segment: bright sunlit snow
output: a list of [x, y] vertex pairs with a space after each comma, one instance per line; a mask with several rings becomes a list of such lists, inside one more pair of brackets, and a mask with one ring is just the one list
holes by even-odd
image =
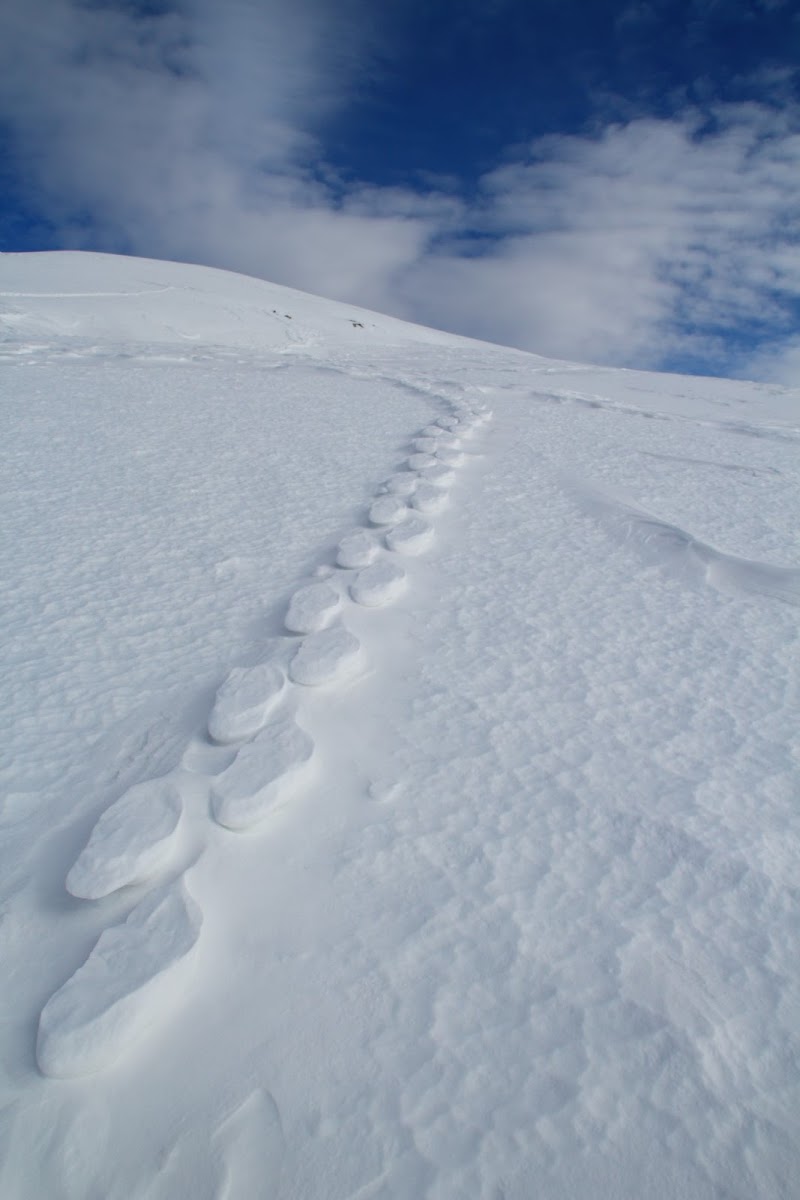
[[204, 268], [97, 254], [0, 255], [0, 353], [6, 491], [2, 834], [0, 1192], [5, 1200], [769, 1200], [796, 1195], [800, 1169], [799, 763], [800, 395], [772, 386], [577, 366], [457, 338], [254, 280]]

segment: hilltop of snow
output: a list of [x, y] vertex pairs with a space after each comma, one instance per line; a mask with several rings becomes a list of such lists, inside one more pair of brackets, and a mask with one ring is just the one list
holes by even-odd
[[342, 348], [357, 329], [359, 345], [466, 344], [470, 341], [350, 305], [321, 298], [254, 278], [203, 266], [85, 252], [46, 252], [0, 255], [0, 311], [3, 323], [3, 341], [9, 337], [82, 338], [96, 342], [99, 352], [111, 343], [182, 346], [185, 353], [223, 347], [254, 351], [309, 346]]
[[379, 1200], [775, 1200], [793, 1195], [800, 1173], [798, 855], [800, 851], [798, 695], [800, 588], [800, 392], [773, 386], [566, 364], [461, 338], [211, 268], [93, 254], [0, 255], [0, 340], [5, 464], [0, 956], [5, 967], [0, 1032], [0, 1194], [9, 1200]]

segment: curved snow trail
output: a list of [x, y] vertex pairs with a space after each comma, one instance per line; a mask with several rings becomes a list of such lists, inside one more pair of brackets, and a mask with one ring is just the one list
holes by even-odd
[[[83, 1122], [118, 1090], [120, 1073], [134, 1090], [148, 1088], [150, 1116], [170, 1150], [156, 1169], [147, 1130], [139, 1130], [100, 1179], [111, 1200], [137, 1180], [157, 1200], [220, 1177], [212, 1147], [225, 1145], [225, 1174], [249, 1181], [264, 1171], [283, 1200], [332, 1195], [530, 1198], [531, 1183], [553, 1200], [587, 1196], [770, 1200], [787, 1192], [796, 1171], [790, 983], [769, 964], [787, 961], [786, 885], [775, 840], [787, 816], [789, 765], [778, 746], [792, 712], [777, 664], [798, 641], [790, 611], [765, 599], [741, 602], [642, 566], [636, 544], [609, 545], [593, 523], [578, 519], [558, 473], [576, 426], [544, 417], [520, 431], [521, 409], [504, 404], [435, 543], [436, 555], [414, 559], [409, 605], [345, 609], [372, 669], [350, 690], [305, 689], [302, 721], [326, 770], [271, 821], [265, 835], [239, 838], [220, 829], [191, 873], [192, 892], [205, 913], [205, 970], [181, 1021], [143, 1045], [136, 1059], [93, 1079]], [[88, 1135], [76, 1117], [60, 1129], [59, 1153], [76, 1152]], [[386, 535], [365, 525], [361, 550]], [[169, 1077], [180, 1063], [180, 1114]], [[522, 494], [536, 531], [518, 520]]]
[[[306, 688], [340, 683], [364, 667], [361, 642], [338, 616], [344, 598], [366, 608], [381, 608], [395, 601], [407, 584], [406, 572], [385, 555], [356, 573], [342, 564], [325, 572], [328, 581], [302, 585], [292, 596], [283, 622], [288, 635], [305, 635], [289, 644], [286, 675], [277, 661], [286, 658], [287, 643], [274, 650], [270, 660], [249, 669], [234, 668], [219, 689], [207, 725], [212, 740], [240, 746], [214, 770], [212, 758], [204, 760], [195, 747], [202, 742], [202, 731], [188, 747], [195, 792], [206, 767], [209, 771], [211, 813], [219, 825], [238, 832], [260, 824], [296, 793], [315, 757], [314, 742], [297, 722], [304, 706], [300, 695], [290, 707], [284, 700], [287, 682]], [[40, 1018], [37, 1057], [43, 1074], [72, 1076], [91, 1073], [114, 1064], [157, 1021], [162, 992], [155, 986], [195, 945], [204, 913], [184, 922], [192, 937], [175, 942], [160, 926], [157, 935], [148, 936], [152, 896], [135, 905], [124, 923], [104, 933], [86, 961], [46, 1004]], [[169, 777], [142, 782], [131, 789], [102, 814], [66, 880], [69, 890], [77, 897], [100, 898], [131, 884], [156, 880], [181, 852], [176, 830], [181, 813], [185, 771], [180, 768]], [[368, 511], [369, 524], [390, 527], [385, 536], [386, 549], [417, 555], [429, 546], [434, 528], [382, 485]], [[488, 414], [463, 407], [457, 416], [438, 419], [442, 440], [450, 429], [469, 437]], [[453, 452], [432, 438], [434, 452], [416, 466], [431, 467]], [[349, 550], [368, 534], [364, 528], [344, 539], [337, 549], [337, 562]], [[109, 1000], [97, 981], [103, 977]]]

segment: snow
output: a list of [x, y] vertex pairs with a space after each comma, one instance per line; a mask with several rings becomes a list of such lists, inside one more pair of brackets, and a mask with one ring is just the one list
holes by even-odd
[[752, 561], [722, 552], [694, 537], [691, 533], [599, 491], [579, 488], [578, 492], [591, 512], [615, 534], [625, 540], [636, 541], [650, 560], [668, 567], [673, 576], [684, 574], [707, 583], [725, 592], [745, 592], [760, 593], [800, 605], [800, 568], [790, 568]]
[[336, 554], [336, 562], [338, 566], [345, 568], [357, 568], [370, 564], [378, 554], [379, 548], [374, 539], [365, 530], [358, 530], [343, 538], [339, 543]]
[[[798, 887], [800, 394], [773, 386], [565, 364], [457, 338], [221, 271], [97, 254], [0, 255], [0, 328], [6, 503], [0, 951], [4, 973], [0, 1052], [0, 1194], [13, 1200], [374, 1197], [507, 1200], [789, 1200], [800, 1176]], [[369, 528], [377, 499], [402, 506], [399, 521]]]
[[286, 676], [279, 666], [270, 661], [247, 668], [233, 668], [218, 689], [208, 721], [208, 733], [215, 742], [225, 744], [243, 740], [257, 733], [264, 725], [270, 714], [279, 702], [285, 689]]
[[423, 480], [417, 486], [410, 500], [410, 506], [423, 513], [436, 514], [442, 511], [447, 505], [448, 501], [446, 493], [439, 487], [432, 483]]
[[437, 458], [432, 455], [424, 453], [414, 453], [407, 460], [408, 468], [414, 471], [418, 471], [423, 469], [437, 466]]
[[411, 496], [416, 489], [419, 481], [417, 473], [405, 471], [397, 473], [388, 478], [382, 485], [386, 492], [400, 496]]
[[371, 505], [369, 511], [369, 520], [375, 525], [391, 525], [401, 520], [408, 515], [408, 508], [397, 496], [390, 494], [379, 496]]
[[289, 667], [290, 678], [296, 683], [308, 686], [316, 686], [333, 682], [346, 678], [356, 670], [361, 661], [361, 644], [358, 638], [342, 625], [337, 625], [329, 629], [305, 638], [292, 658]]
[[420, 517], [412, 516], [387, 532], [385, 539], [387, 547], [391, 550], [407, 554], [419, 554], [428, 548], [434, 536], [434, 528], [429, 522]]
[[449, 466], [454, 467], [461, 466], [465, 461], [465, 455], [459, 450], [442, 448], [436, 451], [435, 457], [437, 461]]
[[434, 460], [434, 465], [423, 468], [419, 473], [421, 479], [433, 485], [444, 488], [449, 488], [455, 480], [455, 472], [448, 466], [443, 465]]
[[85, 963], [47, 1002], [40, 1017], [36, 1052], [38, 1064], [45, 1075], [62, 1078], [92, 1073], [109, 1066], [157, 1020], [169, 1002], [168, 985], [174, 989], [177, 971], [195, 946], [202, 926], [202, 914], [180, 882], [153, 892], [136, 906], [122, 925], [105, 929]]
[[284, 622], [286, 629], [296, 633], [306, 633], [317, 632], [327, 626], [334, 618], [340, 606], [340, 594], [327, 583], [318, 583], [306, 586], [298, 590], [292, 597]]
[[350, 595], [356, 603], [369, 607], [379, 607], [396, 599], [406, 587], [406, 572], [396, 564], [384, 560], [367, 567], [358, 573], [350, 586]]
[[134, 786], [102, 813], [93, 829], [88, 843], [67, 875], [66, 888], [76, 898], [99, 899], [130, 884], [145, 880], [154, 875], [170, 856], [182, 810], [181, 794], [170, 778], [149, 780]]
[[233, 762], [214, 780], [211, 791], [211, 809], [218, 823], [232, 830], [243, 830], [261, 821], [305, 771], [311, 760], [314, 748], [313, 741], [300, 729], [292, 715], [285, 714], [279, 716], [250, 742], [239, 750]]

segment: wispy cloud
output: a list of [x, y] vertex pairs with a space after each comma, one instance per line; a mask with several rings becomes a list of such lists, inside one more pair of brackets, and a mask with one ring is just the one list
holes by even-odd
[[178, 6], [63, 0], [11, 0], [0, 15], [0, 114], [11, 135], [17, 173], [60, 243], [221, 265], [478, 336], [562, 357], [644, 366], [676, 365], [800, 380], [796, 335], [800, 283], [799, 210], [800, 114], [790, 101], [773, 102], [786, 77], [764, 81], [773, 101], [686, 108], [670, 119], [637, 116], [598, 128], [591, 135], [547, 137], [510, 153], [467, 200], [439, 181], [420, 188], [381, 188], [340, 178], [326, 163], [321, 131], [371, 71], [380, 33], [362, 0], [334, 5], [318, 0], [187, 0]]
[[672, 120], [639, 119], [606, 128], [596, 137], [549, 137], [531, 145], [524, 156], [483, 177], [480, 199], [469, 215], [474, 230], [490, 237], [477, 255], [467, 239], [453, 239], [419, 265], [413, 287], [426, 297], [426, 318], [438, 311], [454, 312], [459, 325], [484, 336], [500, 337], [550, 355], [653, 364], [679, 359], [731, 368], [748, 360], [757, 341], [790, 336], [796, 327], [796, 307], [800, 294], [800, 194], [800, 113], [764, 105], [725, 105], [703, 114], [691, 110]]
[[364, 55], [365, 33], [354, 5], [326, 6], [310, 0], [188, 0], [178, 9], [119, 4], [85, 4], [60, 0], [18, 0], [5, 8], [0, 27], [0, 103], [28, 192], [63, 242], [199, 261], [272, 276], [275, 280], [324, 291], [374, 293], [374, 280], [387, 280], [396, 264], [416, 257], [439, 202], [398, 195], [390, 203], [371, 189], [342, 187], [326, 172], [314, 128], [345, 100]]

